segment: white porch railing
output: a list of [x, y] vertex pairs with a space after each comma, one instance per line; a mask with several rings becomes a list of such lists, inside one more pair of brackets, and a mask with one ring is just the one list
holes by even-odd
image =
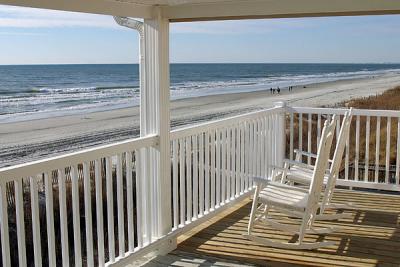
[[171, 133], [172, 149], [172, 171], [173, 225], [174, 229], [184, 226], [213, 211], [245, 194], [253, 188], [252, 176], [268, 176], [271, 171], [269, 166], [276, 164], [281, 164], [284, 151], [282, 132], [284, 128], [283, 108], [279, 107], [270, 109], [190, 127], [176, 130]]
[[[364, 188], [400, 191], [399, 173], [400, 167], [400, 111], [382, 110], [374, 110], [354, 109], [354, 114], [349, 137], [346, 143], [345, 157], [340, 176], [338, 181], [338, 185]], [[289, 156], [292, 160], [294, 156], [293, 150], [298, 148], [306, 151], [315, 153], [324, 120], [333, 114], [344, 115], [346, 109], [321, 108], [287, 107], [288, 117], [288, 132]], [[337, 135], [340, 128], [341, 127], [337, 127]], [[306, 160], [310, 162], [310, 157]]]
[[[168, 240], [206, 220], [250, 194], [253, 187], [252, 176], [270, 176], [270, 165], [281, 165], [284, 155], [294, 158], [294, 149], [299, 147], [310, 152], [315, 151], [324, 120], [333, 114], [344, 115], [345, 109], [302, 108], [279, 106], [269, 109], [171, 131], [171, 175], [171, 188], [162, 188], [171, 191], [172, 214], [172, 230], [167, 236], [157, 236], [157, 220], [153, 220], [157, 207], [157, 193], [154, 189], [151, 171], [141, 169], [143, 157], [148, 150], [158, 149], [158, 137], [152, 136], [132, 140], [26, 164], [0, 169], [0, 229], [3, 266], [19, 265], [25, 266], [33, 262], [36, 266], [47, 265], [119, 265], [127, 260], [161, 247], [164, 240]], [[347, 143], [343, 168], [338, 184], [345, 186], [400, 191], [399, 181], [400, 151], [400, 111], [355, 110], [351, 134]]]
[[153, 221], [149, 220], [149, 203], [153, 203], [149, 180], [141, 175], [140, 162], [142, 151], [156, 146], [158, 137], [150, 136], [91, 149], [80, 152], [7, 168], [0, 170], [1, 202], [0, 214], [2, 258], [3, 266], [26, 266], [34, 261], [34, 266], [67, 266], [98, 265], [103, 266], [105, 262], [111, 263], [125, 256], [126, 252], [133, 252], [152, 242]]

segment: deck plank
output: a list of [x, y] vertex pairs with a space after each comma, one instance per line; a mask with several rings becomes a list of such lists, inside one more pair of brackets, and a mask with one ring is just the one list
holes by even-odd
[[[176, 259], [180, 257], [185, 258], [185, 255], [195, 255], [196, 260], [203, 259], [204, 263], [191, 263], [195, 266], [214, 266], [207, 258], [218, 259], [222, 262], [239, 263], [258, 266], [290, 266], [294, 265], [309, 266], [400, 266], [400, 196], [396, 195], [344, 190], [336, 190], [333, 202], [340, 203], [352, 203], [358, 209], [344, 212], [353, 214], [350, 218], [331, 222], [317, 222], [321, 226], [334, 226], [339, 228], [337, 232], [322, 237], [310, 235], [306, 240], [322, 239], [335, 241], [336, 245], [311, 251], [302, 251], [278, 249], [264, 246], [248, 240], [242, 236], [246, 232], [251, 203], [250, 199], [246, 199], [207, 223], [199, 226], [178, 239], [178, 249], [169, 255]], [[295, 239], [292, 235], [283, 233], [267, 226], [258, 227], [254, 229], [258, 235], [272, 239], [286, 241]], [[275, 213], [275, 217], [283, 216]]]

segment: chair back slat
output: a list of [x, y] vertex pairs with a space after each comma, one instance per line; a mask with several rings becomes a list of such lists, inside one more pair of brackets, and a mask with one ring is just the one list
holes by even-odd
[[330, 151], [337, 122], [337, 117], [338, 116], [334, 115], [330, 122], [326, 121], [322, 132], [318, 150], [317, 157], [312, 176], [312, 178], [309, 190], [309, 195], [306, 213], [310, 217], [314, 216], [319, 206], [319, 202], [323, 184], [326, 169], [327, 169]]
[[337, 143], [331, 165], [329, 179], [328, 178], [324, 199], [322, 202], [323, 205], [328, 203], [332, 197], [334, 188], [336, 184], [336, 181], [338, 177], [346, 144], [346, 140], [347, 140], [349, 135], [352, 117], [352, 108], [345, 113], [337, 140]]

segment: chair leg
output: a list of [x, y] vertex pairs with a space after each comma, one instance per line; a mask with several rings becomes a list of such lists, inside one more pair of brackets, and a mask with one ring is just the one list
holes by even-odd
[[260, 190], [261, 186], [259, 185], [257, 185], [254, 195], [252, 205], [248, 227], [248, 234], [250, 235], [252, 231], [254, 224], [255, 216], [257, 211], [258, 197]]

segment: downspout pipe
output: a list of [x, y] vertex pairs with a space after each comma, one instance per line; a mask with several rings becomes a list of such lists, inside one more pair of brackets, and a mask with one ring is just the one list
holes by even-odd
[[144, 47], [144, 23], [141, 21], [134, 19], [131, 18], [114, 16], [114, 21], [121, 26], [136, 30], [138, 32], [140, 40], [139, 45], [139, 67], [140, 87], [140, 91], [141, 93], [144, 88], [144, 83], [145, 79], [144, 75], [145, 71], [144, 70], [145, 66]]

